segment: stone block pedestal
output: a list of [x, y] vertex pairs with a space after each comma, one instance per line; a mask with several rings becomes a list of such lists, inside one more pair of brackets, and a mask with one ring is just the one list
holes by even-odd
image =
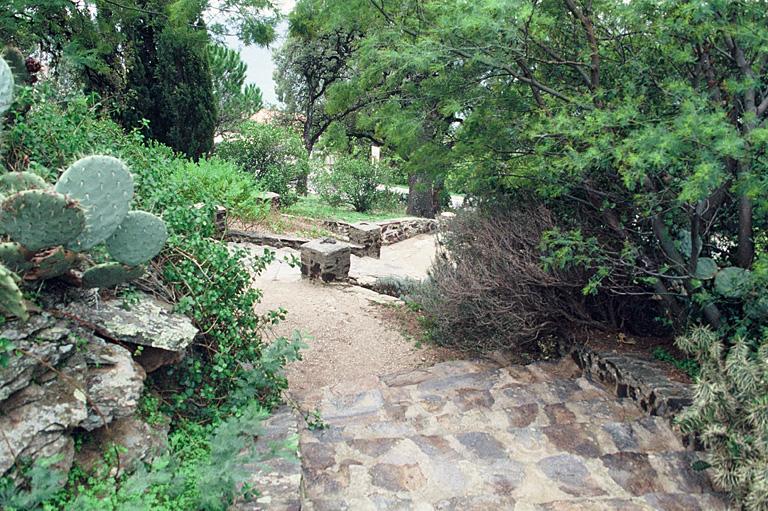
[[382, 239], [382, 229], [378, 225], [365, 222], [361, 222], [351, 225], [349, 228], [348, 235], [350, 243], [364, 247], [360, 255], [369, 257], [380, 258]]
[[350, 266], [351, 247], [347, 244], [331, 238], [319, 239], [301, 245], [301, 276], [313, 279], [319, 279], [326, 282], [347, 280]]

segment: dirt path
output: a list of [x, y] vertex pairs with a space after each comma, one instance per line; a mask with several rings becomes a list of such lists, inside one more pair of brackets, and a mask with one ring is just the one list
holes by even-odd
[[[322, 387], [375, 375], [382, 375], [406, 369], [428, 366], [453, 358], [451, 351], [429, 346], [417, 348], [414, 341], [403, 337], [398, 325], [382, 318], [380, 307], [395, 300], [362, 288], [340, 284], [332, 285], [317, 284], [301, 278], [299, 269], [291, 267], [283, 260], [283, 256], [298, 255], [297, 250], [281, 249], [277, 251], [277, 260], [263, 273], [255, 278], [254, 285], [263, 290], [264, 296], [256, 311], [262, 313], [281, 307], [288, 310], [287, 319], [274, 328], [272, 334], [276, 336], [289, 335], [296, 329], [311, 337], [307, 342], [310, 348], [303, 352], [303, 360], [288, 367], [289, 390], [293, 396], [302, 396]], [[423, 235], [382, 249], [382, 260], [352, 258], [352, 271], [368, 275], [379, 273], [391, 275], [401, 274], [414, 278], [424, 277], [432, 257], [424, 255], [435, 245], [432, 236]], [[260, 254], [264, 247], [237, 243]]]

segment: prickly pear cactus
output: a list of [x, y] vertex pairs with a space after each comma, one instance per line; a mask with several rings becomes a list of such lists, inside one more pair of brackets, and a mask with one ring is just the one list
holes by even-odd
[[752, 280], [751, 271], [737, 267], [728, 267], [719, 271], [715, 277], [715, 290], [720, 294], [729, 298], [741, 298], [752, 288]]
[[82, 278], [82, 286], [86, 288], [107, 288], [116, 286], [142, 277], [145, 271], [144, 267], [132, 267], [123, 265], [119, 263], [111, 262], [93, 266], [84, 272]]
[[7, 63], [13, 74], [15, 81], [19, 84], [30, 82], [30, 75], [25, 63], [25, 59], [20, 50], [14, 47], [9, 46], [4, 49], [2, 57]]
[[706, 280], [714, 278], [718, 270], [717, 264], [713, 259], [709, 258], [698, 258], [697, 263], [696, 270], [694, 274], [694, 277], [701, 280]]
[[48, 184], [39, 176], [30, 172], [10, 172], [0, 176], [0, 195], [9, 195], [21, 191], [33, 189], [44, 189], [48, 188]]
[[164, 221], [152, 214], [142, 211], [133, 211], [128, 214], [112, 236], [106, 240], [106, 246], [111, 256], [117, 261], [130, 266], [134, 266], [148, 262], [160, 252], [167, 239], [167, 231]]
[[16, 316], [23, 320], [28, 319], [28, 314], [24, 305], [22, 294], [16, 282], [15, 275], [2, 265], [0, 265], [0, 310], [6, 315]]
[[8, 110], [13, 102], [14, 86], [14, 81], [13, 74], [8, 64], [4, 59], [0, 58], [0, 116], [3, 116]]
[[83, 230], [85, 223], [85, 216], [82, 209], [77, 202], [57, 193], [44, 190], [26, 190], [5, 198], [0, 206], [0, 228], [14, 240], [18, 242], [31, 252], [63, 244], [77, 237]]
[[17, 272], [22, 272], [32, 267], [34, 265], [28, 260], [32, 257], [32, 253], [28, 251], [18, 243], [12, 242], [8, 242], [4, 243], [0, 243], [0, 263], [12, 271]]
[[86, 227], [77, 238], [67, 244], [67, 248], [80, 252], [87, 250], [104, 241], [113, 234], [128, 213], [134, 190], [133, 178], [125, 165], [119, 159], [108, 156], [90, 156], [77, 161], [64, 172], [55, 187], [57, 192], [77, 200], [86, 212]]
[[51, 279], [63, 275], [73, 268], [79, 261], [78, 254], [58, 246], [37, 254], [31, 259], [32, 266], [24, 276], [25, 280], [40, 280]]

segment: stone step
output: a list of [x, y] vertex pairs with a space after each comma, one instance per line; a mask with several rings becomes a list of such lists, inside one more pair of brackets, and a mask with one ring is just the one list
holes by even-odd
[[316, 391], [313, 399], [327, 429], [301, 431], [303, 510], [441, 510], [506, 509], [517, 511], [574, 510], [727, 509], [719, 495], [713, 494], [707, 476], [690, 469], [698, 454], [687, 451], [665, 418], [647, 416], [633, 401], [613, 397], [606, 390], [581, 377], [578, 368], [571, 361], [504, 367], [486, 361], [461, 361], [343, 384]]
[[[502, 433], [470, 432], [456, 435], [395, 438], [356, 439], [331, 443], [302, 443], [305, 500], [318, 504], [317, 510], [346, 501], [351, 506], [336, 509], [466, 509], [460, 503], [483, 496], [509, 500], [497, 503], [504, 509], [517, 502], [541, 505], [571, 500], [619, 498], [619, 502], [637, 501], [638, 509], [655, 509], [647, 503], [664, 498], [671, 503], [657, 509], [686, 508], [690, 499], [673, 498], [668, 495], [699, 495], [704, 501], [711, 490], [707, 478], [691, 470], [690, 466], [697, 458], [695, 454], [683, 451], [653, 453], [623, 452], [601, 455], [597, 452], [584, 456], [562, 451], [523, 428], [511, 437]], [[549, 507], [535, 507], [527, 509], [562, 509], [559, 503]], [[713, 504], [705, 508], [711, 510], [726, 509]]]

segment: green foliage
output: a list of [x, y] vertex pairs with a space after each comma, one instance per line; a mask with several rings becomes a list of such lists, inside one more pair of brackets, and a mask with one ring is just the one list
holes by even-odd
[[255, 179], [254, 175], [243, 171], [236, 165], [217, 157], [213, 157], [196, 163], [188, 162], [180, 163], [174, 167], [168, 176], [168, 181], [165, 185], [186, 202], [190, 204], [207, 204], [222, 205], [226, 207], [231, 215], [247, 220], [252, 220], [262, 217], [268, 212], [261, 195], [262, 191], [261, 184]]
[[210, 63], [213, 85], [213, 92], [217, 110], [217, 116], [215, 134], [220, 135], [226, 132], [235, 130], [242, 122], [247, 120], [262, 108], [262, 95], [260, 89], [252, 84], [245, 85], [247, 66], [241, 59], [239, 52], [218, 44], [208, 46], [208, 55]]
[[676, 419], [684, 432], [698, 435], [708, 451], [707, 460], [712, 469], [713, 479], [722, 489], [731, 493], [739, 505], [749, 511], [760, 511], [768, 509], [768, 489], [766, 485], [765, 470], [768, 463], [768, 450], [765, 440], [768, 436], [768, 344], [741, 337], [730, 338], [730, 348], [726, 350], [720, 335], [707, 328], [698, 328], [678, 339], [678, 345], [695, 359], [700, 367], [693, 404]]
[[[82, 282], [85, 287], [110, 287], [142, 276], [145, 270], [137, 266], [150, 260], [162, 249], [166, 238], [165, 222], [149, 213], [137, 212], [127, 217], [134, 191], [133, 178], [121, 160], [106, 156], [89, 156], [76, 162], [61, 175], [53, 191], [40, 189], [22, 190], [2, 199], [0, 214], [0, 226], [16, 244], [4, 244], [0, 256], [1, 260], [24, 272], [24, 280], [41, 280], [61, 276], [83, 260], [77, 253], [108, 240], [107, 248], [117, 260], [133, 262], [134, 266], [109, 263], [93, 266], [84, 272]], [[40, 183], [34, 179], [23, 178], [9, 181], [16, 189], [26, 184], [36, 186]], [[8, 306], [6, 311], [19, 316], [17, 306]], [[11, 295], [16, 295], [9, 283], [3, 288]]]
[[223, 159], [234, 163], [244, 171], [255, 175], [264, 190], [281, 194], [281, 204], [288, 205], [295, 201], [295, 187], [297, 182], [309, 173], [307, 153], [303, 146], [300, 138], [291, 129], [271, 124], [261, 124], [249, 121], [241, 125], [237, 134], [220, 144], [216, 150], [216, 154]]
[[358, 212], [347, 206], [341, 206], [335, 207], [331, 206], [318, 195], [307, 195], [309, 196], [300, 197], [297, 202], [283, 210], [286, 214], [310, 218], [336, 220], [340, 220], [353, 223], [363, 221], [376, 221], [390, 219], [404, 216], [405, 212], [404, 207], [400, 207], [389, 209], [377, 209], [363, 213]]
[[364, 158], [349, 156], [340, 156], [327, 168], [318, 170], [314, 181], [322, 198], [331, 206], [337, 206], [343, 204], [351, 206], [358, 212], [367, 212], [373, 208], [380, 194], [377, 188], [388, 180], [388, 169], [384, 164], [370, 162]]
[[63, 475], [60, 470], [55, 470], [54, 465], [60, 460], [56, 458], [40, 459], [24, 470], [24, 477], [27, 483], [26, 487], [18, 488], [10, 477], [0, 477], [0, 508], [7, 511], [16, 511], [39, 510], [44, 502], [50, 500], [60, 491]]
[[187, 30], [166, 28], [158, 37], [157, 57], [154, 90], [149, 91], [155, 98], [151, 116], [146, 116], [150, 121], [151, 137], [196, 160], [212, 150], [216, 119], [216, 107], [209, 65], [205, 50], [208, 39], [199, 33], [194, 33]]
[[687, 374], [690, 378], [695, 379], [698, 377], [700, 370], [698, 363], [694, 360], [690, 358], [678, 358], [673, 355], [667, 350], [661, 347], [656, 347], [652, 352], [653, 357], [658, 360], [672, 364], [673, 366]]

